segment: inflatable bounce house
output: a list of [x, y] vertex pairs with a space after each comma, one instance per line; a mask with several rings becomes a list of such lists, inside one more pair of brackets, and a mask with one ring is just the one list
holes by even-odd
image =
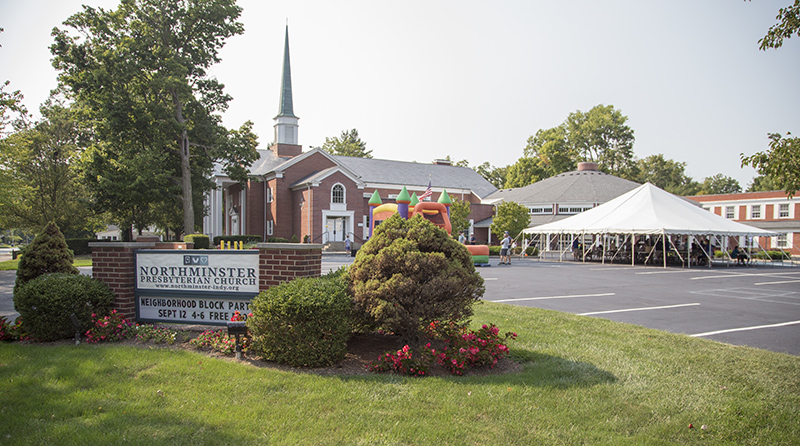
[[[409, 196], [405, 185], [396, 199], [396, 204], [392, 203], [383, 204], [377, 189], [372, 195], [369, 202], [371, 216], [369, 230], [369, 237], [371, 238], [375, 227], [393, 215], [399, 213], [402, 218], [407, 219], [419, 214], [437, 226], [443, 229], [450, 235], [452, 230], [450, 219], [450, 207], [452, 202], [446, 190], [443, 190], [438, 202], [428, 202], [420, 201], [415, 193]], [[473, 258], [473, 263], [477, 266], [488, 266], [489, 250], [488, 245], [466, 245]]]

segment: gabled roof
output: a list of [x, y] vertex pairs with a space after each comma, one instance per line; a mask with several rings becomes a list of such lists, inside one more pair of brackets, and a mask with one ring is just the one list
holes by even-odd
[[620, 178], [597, 170], [577, 170], [560, 174], [520, 188], [498, 190], [486, 198], [484, 202], [512, 201], [520, 204], [577, 203], [604, 203], [638, 187], [638, 183]]
[[352, 157], [332, 155], [336, 162], [352, 171], [365, 183], [372, 186], [383, 184], [426, 188], [430, 182], [431, 188], [463, 189], [471, 191], [479, 197], [483, 198], [497, 190], [494, 186], [479, 174], [470, 168], [447, 165]]

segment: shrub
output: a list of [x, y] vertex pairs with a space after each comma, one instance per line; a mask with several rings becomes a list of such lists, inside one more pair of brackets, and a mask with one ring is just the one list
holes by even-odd
[[267, 242], [270, 243], [290, 243], [290, 240], [284, 238], [278, 237], [268, 237]]
[[431, 362], [431, 356], [423, 354], [420, 359], [419, 354], [415, 356], [406, 344], [402, 349], [397, 351], [395, 355], [389, 351], [380, 357], [378, 363], [371, 363], [369, 367], [369, 371], [380, 373], [390, 372], [391, 371], [405, 375], [422, 377], [427, 375]]
[[33, 242], [21, 251], [21, 256], [19, 261], [14, 289], [14, 295], [18, 292], [19, 288], [34, 279], [44, 274], [59, 273], [77, 274], [80, 272], [72, 265], [73, 259], [73, 254], [68, 248], [63, 236], [55, 222], [49, 222], [41, 233], [37, 234]]
[[109, 312], [114, 296], [108, 286], [104, 283], [82, 275], [55, 273], [38, 277], [19, 288], [13, 297], [16, 309], [24, 319], [27, 331], [35, 340], [46, 341], [68, 338], [75, 334], [75, 329], [70, 322], [70, 315], [74, 312], [80, 324], [80, 332], [85, 332], [92, 326], [92, 313], [105, 314]]
[[194, 249], [209, 249], [210, 245], [210, 239], [208, 235], [202, 234], [192, 234], [184, 237], [184, 242], [188, 243], [190, 242], [194, 243]]
[[91, 248], [87, 245], [91, 242], [97, 241], [96, 239], [78, 238], [71, 238], [69, 239], [65, 239], [68, 248], [72, 251], [74, 255], [85, 255], [91, 253]]
[[476, 273], [469, 251], [446, 233], [419, 215], [406, 221], [396, 214], [383, 222], [375, 231], [372, 238], [359, 249], [354, 263], [348, 268], [350, 289], [354, 300], [356, 316], [412, 341], [418, 339], [424, 326], [435, 320], [460, 321], [472, 316], [472, 306], [484, 293], [483, 279]]
[[[468, 368], [488, 365], [493, 368], [501, 358], [510, 352], [505, 344], [507, 339], [516, 339], [517, 333], [508, 332], [500, 336], [498, 327], [493, 324], [488, 326], [484, 324], [480, 330], [470, 331], [466, 326], [456, 327], [451, 326], [445, 330], [444, 340], [447, 345], [443, 350], [437, 353], [435, 349], [431, 349], [431, 343], [426, 346], [441, 365], [445, 367], [451, 374], [460, 375]], [[430, 329], [435, 332], [438, 328], [435, 322], [431, 324]]]
[[301, 367], [317, 367], [331, 365], [343, 359], [346, 353], [347, 343], [351, 333], [351, 321], [352, 301], [347, 294], [344, 279], [335, 277], [298, 279], [267, 289], [254, 298], [250, 306], [253, 315], [247, 319], [247, 326], [252, 336], [252, 350], [264, 359]]

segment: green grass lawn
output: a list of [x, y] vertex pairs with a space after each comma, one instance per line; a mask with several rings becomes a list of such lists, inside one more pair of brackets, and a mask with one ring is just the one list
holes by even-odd
[[502, 331], [516, 330], [520, 337], [511, 343], [512, 355], [526, 365], [521, 373], [490, 376], [408, 378], [395, 375], [323, 376], [285, 372], [207, 356], [191, 351], [116, 345], [46, 346], [2, 343], [0, 351], [0, 443], [20, 445], [31, 444], [251, 444], [502, 445], [579, 444], [605, 445], [716, 444], [800, 444], [800, 357], [729, 345], [603, 320], [543, 310], [487, 303], [476, 307], [475, 324], [496, 322]]
[[[76, 267], [92, 266], [91, 255], [81, 255], [75, 257], [72, 264]], [[9, 270], [17, 270], [19, 262], [19, 258], [14, 260], [9, 260], [0, 262], [0, 271]]]

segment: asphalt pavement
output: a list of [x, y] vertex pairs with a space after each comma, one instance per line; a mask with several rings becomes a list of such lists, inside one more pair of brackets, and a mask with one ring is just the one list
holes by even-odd
[[[800, 266], [776, 266], [672, 268], [614, 265], [592, 263], [540, 261], [528, 258], [514, 258], [511, 265], [498, 265], [495, 258], [489, 262], [494, 266], [477, 268], [485, 281], [486, 289], [484, 300], [506, 304], [554, 310], [592, 317], [597, 317], [738, 345], [750, 346], [800, 356]], [[17, 314], [13, 308], [12, 292], [16, 271], [0, 271], [0, 315], [11, 321]], [[342, 255], [324, 255], [322, 267], [323, 273], [351, 264], [354, 258]], [[82, 273], [91, 274], [90, 269], [82, 267]]]

